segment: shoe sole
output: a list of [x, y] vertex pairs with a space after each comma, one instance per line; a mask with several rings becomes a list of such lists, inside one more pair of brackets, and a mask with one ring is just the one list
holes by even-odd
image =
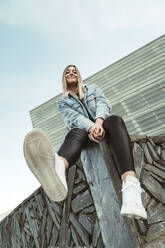
[[138, 210], [140, 209], [134, 208], [129, 208], [131, 209], [127, 209], [127, 211], [121, 210], [121, 215], [131, 218], [142, 219], [147, 219], [147, 214], [143, 211]]
[[30, 169], [35, 176], [38, 180], [46, 193], [51, 200], [56, 201], [61, 201], [65, 199], [67, 195], [67, 190], [62, 182], [58, 176], [55, 169], [55, 159], [54, 148], [52, 143], [50, 139], [42, 130], [34, 129], [28, 133], [25, 137], [23, 146], [24, 156], [27, 163]]

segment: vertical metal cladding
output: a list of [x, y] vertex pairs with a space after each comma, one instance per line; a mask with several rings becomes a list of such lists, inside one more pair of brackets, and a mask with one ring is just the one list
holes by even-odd
[[[84, 80], [84, 83], [90, 84], [95, 83], [101, 88], [112, 106], [113, 113], [122, 116], [125, 121], [129, 134], [146, 135], [165, 135], [165, 61], [164, 57], [165, 45], [165, 34], [155, 40], [137, 50], [125, 57], [98, 72]], [[67, 131], [56, 106], [56, 101], [60, 94], [32, 110], [30, 112], [33, 127], [39, 128], [47, 132], [55, 145], [55, 149], [57, 150], [63, 141]]]

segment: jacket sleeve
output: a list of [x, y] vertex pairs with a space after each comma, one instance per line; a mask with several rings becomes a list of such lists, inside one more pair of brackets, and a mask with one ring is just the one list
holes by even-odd
[[95, 88], [96, 102], [96, 114], [95, 119], [97, 119], [99, 117], [103, 119], [106, 119], [110, 114], [111, 116], [111, 112], [112, 108], [110, 104], [109, 103], [109, 102], [104, 95], [101, 89], [96, 85], [95, 86], [96, 90]]
[[68, 128], [69, 130], [75, 127], [85, 130], [88, 132], [89, 130], [94, 124], [90, 119], [86, 118], [86, 117], [75, 110], [73, 109], [68, 104], [67, 105], [63, 99], [59, 98], [57, 101], [57, 105], [58, 109], [62, 116], [63, 120], [65, 124]]

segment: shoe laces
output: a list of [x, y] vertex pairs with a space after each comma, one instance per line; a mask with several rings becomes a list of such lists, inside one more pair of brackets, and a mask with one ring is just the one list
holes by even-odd
[[144, 192], [145, 191], [141, 188], [140, 184], [130, 183], [126, 183], [121, 190], [123, 192], [124, 191], [131, 186], [132, 186], [140, 193]]

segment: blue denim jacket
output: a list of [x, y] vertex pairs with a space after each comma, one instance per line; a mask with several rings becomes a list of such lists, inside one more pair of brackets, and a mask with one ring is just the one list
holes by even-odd
[[95, 84], [88, 85], [84, 84], [84, 92], [83, 105], [82, 102], [77, 97], [68, 92], [67, 93], [63, 98], [58, 98], [57, 101], [57, 105], [58, 109], [62, 116], [64, 122], [69, 131], [70, 130], [76, 127], [87, 131], [88, 132], [90, 128], [94, 125], [94, 122], [90, 120], [87, 112], [84, 106], [85, 105], [88, 111], [95, 121], [98, 117], [99, 117], [103, 119], [107, 118], [111, 113], [111, 107], [108, 101], [105, 97], [101, 89]]

